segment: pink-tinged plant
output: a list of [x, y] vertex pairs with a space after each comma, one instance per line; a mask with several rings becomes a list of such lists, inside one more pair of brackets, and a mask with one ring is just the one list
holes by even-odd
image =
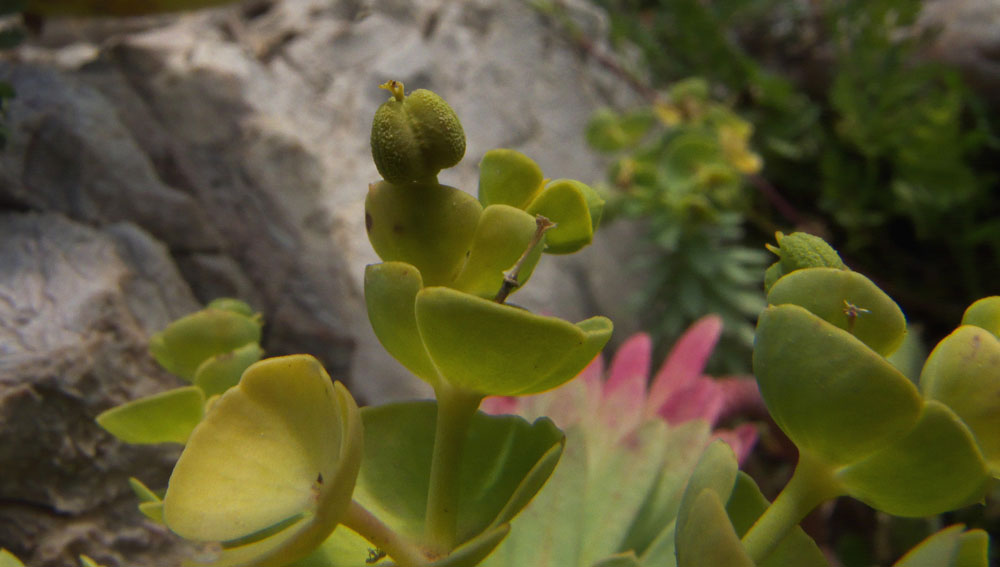
[[636, 431], [645, 420], [660, 419], [674, 425], [697, 419], [705, 420], [714, 430], [712, 436], [728, 442], [742, 464], [756, 443], [759, 434], [753, 424], [743, 423], [731, 429], [715, 429], [716, 425], [729, 417], [749, 411], [756, 411], [763, 406], [755, 380], [749, 376], [730, 377], [718, 379], [704, 375], [704, 369], [722, 331], [722, 319], [710, 314], [695, 322], [674, 345], [660, 368], [650, 381], [652, 342], [648, 334], [636, 333], [622, 345], [612, 359], [605, 381], [603, 356], [599, 356], [572, 382], [556, 390], [535, 396], [514, 398], [497, 397], [484, 400], [483, 410], [493, 414], [514, 413], [530, 418], [548, 416], [564, 429], [583, 420], [599, 419], [609, 433], [619, 440]]

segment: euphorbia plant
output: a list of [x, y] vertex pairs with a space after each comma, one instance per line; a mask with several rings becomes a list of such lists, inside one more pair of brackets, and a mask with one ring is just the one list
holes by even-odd
[[[571, 253], [590, 243], [603, 203], [589, 187], [575, 180], [546, 180], [535, 162], [513, 150], [493, 150], [482, 159], [478, 198], [437, 182], [437, 173], [464, 156], [464, 131], [450, 107], [428, 90], [406, 95], [400, 82], [389, 81], [390, 98], [377, 112], [372, 130], [372, 153], [384, 180], [369, 186], [365, 213], [369, 239], [383, 262], [365, 269], [365, 299], [372, 328], [390, 354], [433, 388], [437, 399], [359, 409], [348, 391], [307, 354], [259, 360], [260, 319], [243, 303], [225, 300], [173, 324], [153, 339], [152, 351], [161, 364], [193, 385], [107, 411], [97, 421], [124, 440], [186, 444], [164, 493], [133, 482], [143, 513], [186, 538], [207, 543], [205, 565], [357, 567], [370, 564], [471, 567], [485, 560], [511, 531], [511, 522], [546, 482], [564, 451], [564, 435], [551, 420], [489, 415], [477, 410], [486, 396], [525, 396], [558, 387], [582, 371], [611, 336], [611, 322], [599, 316], [575, 324], [510, 305], [506, 300], [526, 283], [543, 253]], [[539, 501], [580, 518], [588, 531], [584, 551], [541, 541], [525, 555], [498, 553], [494, 564], [529, 561], [532, 550], [563, 550], [566, 565], [715, 567], [826, 565], [820, 549], [796, 526], [807, 512], [825, 499], [848, 494], [888, 513], [907, 516], [935, 514], [981, 500], [990, 478], [998, 475], [997, 394], [1000, 390], [1000, 298], [990, 298], [971, 307], [962, 326], [932, 352], [917, 387], [886, 361], [905, 333], [905, 321], [897, 306], [867, 278], [846, 268], [834, 251], [815, 236], [779, 234], [779, 262], [766, 273], [768, 306], [759, 318], [753, 362], [761, 394], [777, 424], [799, 448], [799, 463], [792, 480], [773, 504], [767, 502], [726, 443], [711, 443], [693, 466], [670, 462], [680, 452], [690, 464], [709, 436], [707, 422], [666, 423], [681, 413], [676, 400], [708, 400], [712, 387], [689, 376], [674, 390], [658, 380], [645, 391], [646, 370], [616, 368], [588, 427], [566, 422], [570, 435], [590, 435], [596, 446], [631, 445], [627, 464], [606, 458], [599, 467], [571, 446], [567, 452], [568, 478], [596, 478], [583, 499], [564, 487]], [[952, 528], [935, 535], [897, 565], [915, 567], [934, 556], [947, 566], [986, 567], [986, 534]], [[677, 356], [706, 354], [704, 332]], [[632, 486], [616, 472], [642, 469], [644, 486]], [[630, 499], [627, 513], [608, 503]], [[649, 351], [640, 338], [628, 349]], [[677, 443], [659, 443], [669, 431]]]
[[[996, 422], [1000, 367], [1000, 341], [985, 328], [963, 325], [935, 349], [924, 368], [919, 387], [908, 380], [885, 358], [899, 346], [905, 332], [905, 320], [897, 305], [867, 278], [846, 268], [835, 251], [818, 238], [802, 234], [778, 235], [780, 260], [768, 272], [768, 306], [759, 317], [754, 350], [754, 368], [762, 395], [774, 420], [798, 447], [800, 459], [789, 483], [771, 506], [758, 496], [741, 502], [740, 492], [755, 491], [750, 479], [736, 473], [735, 461], [722, 447], [707, 451], [692, 478], [679, 514], [676, 543], [678, 566], [716, 565], [723, 556], [727, 565], [825, 565], [825, 561], [803, 545], [796, 524], [819, 503], [837, 496], [852, 496], [884, 512], [902, 516], [934, 515], [983, 500], [991, 477], [996, 477]], [[951, 546], [937, 565], [987, 565], [985, 533], [974, 531], [966, 535], [944, 536], [899, 564], [916, 565], [927, 549]], [[965, 322], [988, 326], [996, 324], [995, 298], [972, 306]]]
[[243, 303], [224, 301], [179, 321], [154, 338], [151, 350], [163, 366], [194, 385], [107, 411], [98, 420], [106, 429], [128, 441], [186, 443], [164, 494], [133, 481], [144, 513], [186, 539], [211, 543], [209, 565], [261, 565], [358, 566], [387, 560], [401, 566], [470, 566], [481, 562], [509, 532], [509, 523], [546, 481], [563, 451], [563, 433], [548, 420], [490, 416], [477, 411], [483, 397], [528, 395], [550, 389], [572, 379], [596, 356], [611, 335], [611, 322], [599, 316], [575, 324], [532, 313], [505, 301], [525, 283], [543, 253], [569, 254], [590, 243], [604, 204], [593, 190], [576, 180], [544, 180], [536, 163], [520, 153], [502, 150], [487, 153], [481, 167], [480, 198], [436, 182], [439, 170], [455, 165], [464, 156], [464, 130], [450, 107], [436, 94], [421, 89], [407, 96], [400, 82], [385, 83], [391, 98], [377, 111], [372, 128], [372, 154], [383, 180], [368, 187], [365, 222], [372, 245], [384, 262], [366, 268], [365, 299], [374, 332], [390, 354], [433, 387], [437, 400], [359, 409], [345, 387], [331, 380], [316, 359], [304, 354], [259, 360], [260, 321]]

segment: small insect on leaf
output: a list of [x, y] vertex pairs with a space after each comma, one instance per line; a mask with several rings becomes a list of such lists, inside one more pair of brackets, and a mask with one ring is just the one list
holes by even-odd
[[845, 298], [844, 302], [845, 306], [844, 313], [848, 319], [848, 332], [853, 334], [854, 324], [857, 318], [861, 314], [866, 314], [871, 312], [870, 310], [859, 307], [849, 302]]

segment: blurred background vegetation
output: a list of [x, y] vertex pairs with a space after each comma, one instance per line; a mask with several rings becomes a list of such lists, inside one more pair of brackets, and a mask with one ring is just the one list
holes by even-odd
[[[966, 306], [980, 297], [997, 294], [1000, 275], [1000, 206], [996, 197], [999, 111], [964, 82], [959, 70], [923, 57], [936, 31], [917, 25], [923, 2], [912, 0], [593, 0], [608, 16], [614, 54], [601, 59], [648, 103], [626, 112], [602, 111], [594, 116], [586, 136], [592, 148], [613, 158], [603, 189], [609, 200], [609, 216], [637, 218], [645, 230], [645, 244], [634, 267], [650, 282], [636, 302], [636, 312], [660, 345], [670, 345], [690, 322], [708, 312], [723, 316], [727, 330], [713, 359], [715, 373], [748, 371], [756, 316], [764, 302], [761, 282], [764, 268], [775, 259], [763, 249], [777, 231], [803, 230], [830, 240], [850, 267], [867, 274], [900, 303], [914, 331], [898, 363], [901, 369], [919, 369], [927, 349], [956, 327]], [[843, 567], [886, 564], [936, 528], [960, 521], [998, 533], [1000, 512], [994, 504], [974, 507], [940, 518], [906, 520], [885, 516], [848, 502], [818, 512], [806, 527]], [[765, 437], [750, 470], [765, 487], [785, 475], [795, 455], [782, 454], [781, 440]], [[582, 51], [592, 51], [595, 38], [587, 38], [558, 1], [535, 2]]]
[[[958, 70], [919, 56], [935, 32], [915, 25], [923, 3], [917, 0], [593, 0], [608, 14], [616, 71], [648, 100], [648, 106], [621, 114], [608, 111], [596, 115], [587, 137], [595, 150], [614, 156], [605, 187], [615, 214], [643, 219], [648, 242], [637, 268], [650, 275], [650, 284], [636, 305], [646, 328], [668, 345], [699, 315], [712, 311], [725, 317], [727, 330], [714, 371], [747, 371], [754, 319], [763, 299], [759, 284], [762, 267], [774, 260], [762, 251], [776, 231], [804, 230], [829, 239], [852, 268], [867, 273], [900, 303], [911, 322], [921, 324], [931, 345], [955, 327], [965, 307], [976, 298], [995, 293], [1000, 267], [1000, 218], [997, 214], [997, 113], [964, 83]], [[543, 1], [535, 5], [559, 23], [564, 34], [585, 49], [591, 45], [557, 2]]]

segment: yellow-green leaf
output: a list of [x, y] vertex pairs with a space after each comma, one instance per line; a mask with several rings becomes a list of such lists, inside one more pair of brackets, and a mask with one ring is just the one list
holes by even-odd
[[223, 542], [225, 550], [216, 565], [272, 565], [289, 563], [310, 553], [332, 532], [349, 505], [361, 461], [363, 440], [361, 417], [354, 401], [341, 383], [333, 383], [318, 361], [307, 354], [265, 359], [248, 368], [239, 384], [222, 395], [193, 434], [173, 471], [164, 500], [164, 517], [171, 530], [188, 539]]
[[193, 430], [203, 417], [205, 402], [205, 397], [201, 389], [195, 386], [187, 386], [152, 395], [109, 409], [97, 416], [96, 421], [101, 427], [125, 442], [139, 444], [172, 443], [185, 443]]

